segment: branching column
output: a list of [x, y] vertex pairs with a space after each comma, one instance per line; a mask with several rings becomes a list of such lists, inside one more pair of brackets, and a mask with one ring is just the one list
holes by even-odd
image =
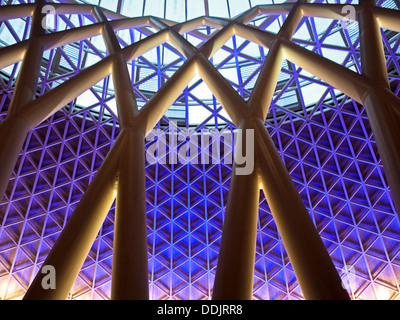
[[372, 84], [368, 91], [363, 95], [363, 103], [366, 109], [373, 133], [377, 143], [377, 147], [380, 154], [395, 206], [398, 215], [400, 215], [400, 99], [390, 91], [385, 57], [381, 35], [381, 29], [378, 21], [373, 12], [375, 5], [375, 1], [366, 0], [362, 2], [359, 14], [360, 32], [361, 61], [363, 74]]
[[[121, 131], [117, 139], [50, 252], [23, 299], [66, 299], [94, 241], [117, 194], [114, 241], [114, 251], [112, 273], [112, 299], [148, 299], [148, 270], [145, 184], [144, 147], [144, 138], [157, 123], [168, 108], [176, 99], [195, 74], [196, 66], [196, 59], [188, 60], [169, 80], [145, 106], [138, 112], [131, 82], [126, 63], [128, 58], [132, 56], [127, 50], [119, 50], [116, 41], [106, 44], [111, 55], [94, 66], [56, 88], [52, 96], [39, 98], [35, 108], [43, 111], [39, 113], [53, 112], [54, 106], [46, 107], [47, 100], [52, 104], [60, 104], [69, 94], [79, 94], [79, 89], [89, 87], [112, 72]], [[41, 271], [48, 265], [54, 266], [56, 273], [56, 290], [45, 290], [42, 286], [42, 281], [46, 274]], [[160, 40], [157, 36], [144, 42], [151, 47], [157, 46]], [[106, 37], [112, 37], [111, 30], [104, 25], [103, 33]], [[32, 122], [39, 122], [39, 118]], [[138, 52], [145, 49], [139, 48]], [[52, 99], [56, 99], [56, 103]]]
[[127, 137], [120, 161], [116, 203], [115, 226], [113, 251], [112, 284], [111, 295], [112, 299], [138, 299], [143, 300], [149, 298], [148, 293], [148, 261], [147, 238], [146, 215], [145, 169], [144, 138], [143, 132], [137, 130], [129, 129], [127, 132]]
[[[107, 59], [111, 61], [97, 66], [105, 73], [100, 72], [99, 77], [109, 74], [108, 67], [113, 74], [121, 132], [96, 175], [86, 191], [29, 288], [24, 299], [66, 299], [94, 241], [117, 195], [115, 226], [115, 235], [113, 269], [112, 298], [117, 299], [148, 299], [147, 243], [144, 150], [144, 130], [135, 128], [133, 121], [138, 114], [131, 82], [126, 63], [126, 58], [122, 53], [114, 33], [101, 11], [95, 8], [95, 15], [103, 24], [103, 35], [110, 55]], [[41, 271], [48, 265], [54, 267], [56, 274], [56, 288], [52, 290], [43, 289], [42, 282], [46, 274]], [[83, 77], [80, 86], [85, 87], [93, 81], [92, 77]]]
[[126, 58], [122, 53], [116, 36], [110, 24], [100, 9], [95, 6], [94, 14], [98, 21], [104, 23], [103, 36], [109, 53], [115, 55], [112, 72], [116, 96], [120, 127], [126, 135], [124, 150], [121, 154], [118, 176], [113, 253], [112, 280], [111, 299], [149, 299], [148, 280], [147, 234], [146, 218], [145, 163], [144, 145], [145, 133], [143, 129], [135, 126], [134, 121], [137, 116], [138, 112], [132, 85], [127, 66]]
[[[259, 177], [267, 200], [305, 298], [310, 299], [349, 299], [348, 294], [342, 286], [342, 282], [294, 184], [275, 147], [264, 124], [283, 59], [283, 54], [280, 42], [281, 39], [291, 38], [301, 17], [300, 9], [295, 6], [290, 13], [276, 40], [272, 44], [267, 58], [248, 104], [244, 106], [235, 92], [230, 91], [223, 78], [219, 78], [203, 61], [202, 67], [204, 81], [214, 88], [214, 93], [234, 121], [244, 117], [239, 123], [239, 129], [245, 122], [245, 129], [254, 131], [255, 142], [254, 147], [256, 177]], [[257, 181], [254, 174], [246, 176], [237, 176], [233, 170], [227, 208], [214, 287], [213, 299], [251, 299], [254, 273], [255, 243], [257, 222], [257, 209], [253, 206], [258, 198], [259, 187], [254, 185]], [[232, 106], [234, 100], [236, 95], [236, 105]]]
[[327, 299], [349, 299], [348, 293], [342, 286], [342, 282], [305, 206], [264, 125], [263, 121], [259, 118], [254, 125], [258, 127], [255, 146], [262, 184], [265, 196], [297, 278], [303, 294], [306, 299], [316, 300]]

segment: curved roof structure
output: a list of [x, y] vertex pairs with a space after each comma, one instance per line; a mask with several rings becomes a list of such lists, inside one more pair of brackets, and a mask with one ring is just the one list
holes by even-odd
[[[293, 219], [301, 216], [303, 205], [350, 299], [398, 299], [400, 295], [400, 222], [397, 213], [396, 154], [388, 149], [400, 139], [396, 125], [400, 123], [398, 108], [400, 89], [400, 4], [397, 0], [359, 1], [211, 1], [169, 0], [69, 1], [28, 3], [2, 0], [0, 10], [0, 145], [2, 149], [0, 190], [4, 195], [0, 203], [0, 299], [21, 299], [40, 276], [40, 268], [50, 261], [60, 261], [57, 255], [65, 243], [71, 244], [71, 256], [77, 259], [69, 270], [71, 287], [64, 290], [70, 299], [110, 299], [112, 295], [112, 272], [117, 253], [116, 230], [117, 206], [131, 212], [145, 210], [143, 226], [145, 235], [138, 243], [145, 243], [147, 258], [141, 259], [147, 269], [149, 299], [212, 299], [222, 252], [235, 251], [223, 237], [228, 212], [234, 212], [235, 196], [240, 195], [240, 183], [232, 181], [237, 169], [235, 139], [242, 128], [255, 130], [256, 155], [277, 154], [297, 193], [288, 187], [280, 198], [296, 207]], [[290, 212], [269, 193], [275, 188], [267, 186], [280, 164], [257, 156], [254, 166], [261, 182], [254, 182], [251, 174], [242, 178], [249, 186], [242, 201], [250, 213], [241, 218], [244, 227], [253, 216], [250, 235], [236, 234], [239, 242], [254, 239], [251, 298], [266, 300], [307, 298], [309, 285], [299, 285], [299, 266], [290, 245], [295, 237], [280, 220], [281, 212]], [[143, 186], [139, 187], [140, 174], [131, 168], [140, 168], [139, 150], [145, 151]], [[74, 247], [78, 234], [85, 234], [85, 239]], [[253, 121], [262, 118], [264, 131]], [[382, 143], [390, 135], [394, 143]], [[386, 130], [376, 130], [384, 122]], [[133, 128], [140, 130], [139, 141]], [[310, 226], [302, 222], [297, 229]], [[242, 258], [238, 245], [237, 260]], [[283, 185], [290, 183], [280, 176]]]

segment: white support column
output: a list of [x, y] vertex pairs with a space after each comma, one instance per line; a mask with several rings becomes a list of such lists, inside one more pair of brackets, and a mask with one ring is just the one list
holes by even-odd
[[367, 93], [363, 95], [362, 100], [366, 110], [377, 145], [378, 151], [381, 158], [389, 185], [394, 204], [398, 215], [400, 216], [400, 148], [399, 144], [400, 138], [400, 99], [391, 92], [388, 77], [380, 25], [378, 19], [374, 16], [375, 1], [368, 0], [364, 0], [360, 6], [359, 18], [360, 28], [360, 43], [362, 70], [363, 74], [372, 84]]

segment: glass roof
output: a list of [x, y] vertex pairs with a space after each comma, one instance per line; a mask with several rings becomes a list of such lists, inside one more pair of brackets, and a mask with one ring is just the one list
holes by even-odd
[[[189, 20], [201, 16], [213, 16], [225, 18], [232, 18], [259, 4], [278, 4], [286, 1], [244, 0], [223, 0], [219, 1], [199, 0], [81, 0], [76, 2], [97, 5], [127, 17], [146, 16], [150, 15], [178, 22]], [[348, 23], [344, 29], [342, 22], [316, 18], [303, 18], [293, 38], [294, 42], [329, 59], [345, 66], [356, 72], [361, 72], [357, 54], [358, 46], [358, 23]], [[245, 100], [249, 97], [268, 50], [237, 36], [233, 36], [210, 60]], [[168, 42], [149, 51], [128, 65], [140, 109], [184, 62], [185, 58]], [[316, 103], [332, 99], [332, 89], [307, 72], [284, 60], [272, 104], [278, 108], [288, 108], [305, 115]], [[50, 77], [41, 91], [46, 91], [55, 87], [77, 71], [95, 64], [107, 55], [106, 48], [102, 36], [98, 35], [87, 40], [67, 45], [57, 49], [44, 52], [44, 59], [51, 64]], [[188, 125], [198, 125], [208, 120], [209, 124], [224, 123], [230, 120], [207, 87], [200, 78], [195, 78], [182, 95], [166, 113], [166, 118]], [[111, 76], [77, 98], [74, 107], [91, 108], [95, 112], [99, 112], [103, 104], [107, 107], [102, 112], [117, 115], [112, 78]], [[0, 46], [11, 45], [29, 37], [29, 22], [24, 18], [11, 20], [0, 24]], [[88, 25], [94, 22], [90, 16], [66, 15], [58, 15], [47, 18], [48, 32], [60, 31], [80, 26]], [[118, 31], [117, 35], [122, 47], [141, 40], [155, 32], [151, 27], [146, 27]], [[272, 33], [278, 33], [286, 16], [271, 16], [260, 14], [249, 23]], [[182, 35], [195, 46], [200, 47], [217, 30], [204, 26]], [[20, 65], [16, 64], [1, 71], [14, 80]], [[399, 6], [397, 0], [378, 1], [379, 5], [394, 8]], [[358, 4], [358, 1], [325, 1], [317, 0], [313, 2]], [[15, 0], [1, 0], [1, 4], [14, 4], [24, 2]], [[68, 3], [75, 2], [71, 0], [61, 0]], [[335, 95], [340, 93], [334, 90]]]

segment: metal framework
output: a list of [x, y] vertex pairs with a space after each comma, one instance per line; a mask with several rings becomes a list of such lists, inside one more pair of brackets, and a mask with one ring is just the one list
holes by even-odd
[[[4, 90], [2, 102], [6, 115], [0, 126], [0, 193], [7, 195], [2, 220], [2, 264], [5, 268], [9, 285], [13, 271], [25, 271], [25, 299], [67, 299], [96, 243], [97, 258], [102, 250], [100, 243], [112, 208], [113, 219], [111, 299], [140, 299], [157, 298], [156, 291], [149, 292], [149, 264], [161, 252], [174, 270], [183, 265], [154, 244], [149, 252], [149, 227], [153, 241], [165, 230], [156, 224], [168, 225], [171, 233], [165, 237], [174, 243], [179, 235], [171, 221], [178, 220], [179, 204], [162, 205], [162, 192], [159, 188], [149, 209], [149, 189], [163, 182], [161, 166], [147, 167], [144, 155], [145, 138], [182, 94], [188, 96], [188, 84], [198, 75], [229, 116], [233, 128], [255, 130], [255, 169], [252, 174], [240, 176], [231, 173], [225, 216], [219, 222], [207, 205], [198, 205], [206, 230], [208, 246], [219, 246], [213, 259], [209, 247], [204, 252], [206, 264], [215, 263], [212, 275], [208, 274], [205, 298], [222, 299], [250, 299], [254, 296], [255, 276], [260, 260], [256, 257], [268, 247], [257, 249], [260, 232], [272, 219], [278, 235], [268, 250], [272, 255], [277, 241], [283, 244], [278, 255], [289, 257], [280, 261], [286, 267], [286, 292], [307, 299], [341, 299], [356, 298], [366, 291], [362, 284], [345, 291], [341, 278], [348, 275], [352, 267], [361, 263], [342, 238], [350, 240], [350, 233], [357, 229], [360, 250], [365, 255], [373, 243], [380, 247], [384, 266], [374, 275], [375, 269], [355, 267], [355, 277], [366, 270], [373, 282], [385, 271], [393, 297], [400, 292], [397, 280], [388, 280], [398, 276], [399, 224], [393, 208], [400, 209], [400, 120], [398, 90], [399, 71], [398, 39], [391, 48], [382, 29], [400, 32], [399, 11], [380, 7], [368, 0], [354, 6], [360, 31], [359, 48], [350, 47], [348, 58], [357, 57], [354, 71], [319, 54], [323, 47], [316, 35], [317, 50], [310, 50], [292, 40], [299, 27], [314, 18], [345, 20], [343, 4], [308, 3], [304, 1], [255, 7], [233, 19], [202, 17], [182, 23], [151, 17], [127, 18], [92, 5], [53, 3], [54, 15], [74, 14], [91, 18], [92, 24], [57, 32], [47, 32], [43, 27], [45, 1], [0, 7], [0, 22], [31, 16], [29, 37], [12, 45], [0, 48], [0, 69], [20, 63], [19, 73], [9, 103]], [[24, 236], [31, 227], [32, 237], [42, 239], [53, 216], [35, 213], [35, 208], [43, 197], [30, 195], [27, 207], [21, 210], [14, 207], [18, 183], [27, 167], [26, 161], [34, 159], [28, 151], [42, 146], [39, 164], [45, 167], [46, 145], [51, 145], [51, 128], [60, 126], [73, 118], [71, 101], [112, 75], [118, 114], [112, 126], [107, 126], [100, 114], [96, 120], [90, 112], [81, 111], [78, 150], [84, 146], [83, 132], [97, 122], [94, 148], [101, 148], [100, 136], [108, 130], [111, 134], [100, 166], [93, 168], [100, 160], [93, 158], [89, 176], [73, 207], [63, 205], [65, 216], [55, 223], [59, 229], [44, 257], [36, 251], [33, 266], [18, 268], [18, 258], [7, 256], [14, 241], [13, 254], [26, 253], [31, 242], [25, 243]], [[277, 116], [276, 90], [283, 63], [288, 62], [295, 79], [303, 69], [320, 79], [315, 82], [328, 84], [327, 94], [337, 89], [350, 98], [339, 103], [333, 95], [335, 111], [324, 108], [323, 98], [312, 111], [303, 110], [306, 121], [295, 121], [296, 114], [288, 112], [272, 132], [266, 125], [268, 113]], [[240, 37], [269, 51], [257, 72], [258, 77], [245, 100], [243, 86], [234, 87], [212, 63], [214, 55], [232, 38]], [[46, 86], [50, 65], [42, 76], [41, 67], [45, 53], [99, 35], [103, 37], [108, 53], [99, 62], [70, 74], [57, 86]], [[148, 51], [165, 45], [180, 56], [181, 63], [159, 88], [139, 109], [137, 102], [138, 90], [134, 83], [129, 66]], [[37, 266], [53, 265], [57, 273], [55, 290], [44, 290], [41, 284], [44, 274]], [[117, 36], [117, 31], [136, 29], [148, 31], [146, 38], [128, 45]], [[301, 139], [311, 141], [305, 153], [314, 153], [315, 166], [307, 170], [309, 158], [292, 163], [284, 154], [290, 154], [289, 143], [296, 154], [293, 159], [305, 159]], [[69, 204], [73, 200], [81, 162], [76, 158], [67, 191]], [[173, 180], [169, 199], [179, 198], [179, 168], [170, 168], [169, 179]], [[188, 180], [187, 201], [196, 203], [196, 187], [192, 185], [192, 166], [184, 168]], [[373, 167], [363, 170], [357, 151], [366, 147], [371, 153]], [[52, 177], [46, 182], [52, 191], [61, 181], [61, 152]], [[264, 29], [281, 15], [284, 22], [276, 34]], [[342, 125], [343, 137], [338, 140], [330, 136], [333, 123]], [[196, 279], [197, 265], [191, 261], [184, 269], [190, 279]], [[195, 232], [196, 218], [190, 216], [183, 234]], [[220, 242], [211, 241], [213, 224], [220, 223]], [[202, 39], [202, 44], [195, 46], [182, 35], [191, 33]], [[45, 171], [35, 176], [31, 190], [40, 189]], [[44, 141], [34, 146], [33, 139], [41, 128], [46, 131]], [[346, 163], [339, 155], [346, 143], [352, 160]], [[376, 214], [378, 205], [385, 197], [389, 212]], [[313, 184], [317, 184], [326, 198], [312, 197]], [[356, 171], [353, 188], [347, 186], [344, 177]], [[152, 266], [151, 277], [164, 277], [163, 269]], [[366, 175], [380, 187], [374, 189], [365, 181], [355, 182]], [[157, 214], [169, 209], [170, 221], [166, 224]], [[347, 204], [339, 206], [331, 196], [336, 192], [342, 193], [341, 200]], [[328, 154], [321, 155], [317, 146], [327, 140]], [[329, 159], [340, 172], [323, 171]], [[287, 143], [279, 132], [296, 130]], [[203, 26], [217, 30], [206, 35], [195, 30]], [[265, 265], [266, 278], [273, 279], [279, 273], [277, 268], [271, 273]], [[362, 143], [353, 132], [356, 122], [364, 139]], [[298, 171], [306, 183], [300, 189], [295, 178]], [[327, 205], [329, 214], [322, 212], [323, 219], [312, 216]], [[355, 208], [360, 193], [367, 203]], [[393, 65], [398, 75], [388, 74], [388, 65]], [[189, 244], [191, 254], [197, 249], [193, 238]], [[274, 219], [260, 215], [260, 210], [269, 211]], [[238, 58], [241, 48], [234, 45], [233, 56]], [[388, 186], [385, 181], [377, 154], [381, 157]], [[349, 128], [345, 122], [353, 116], [357, 119]], [[31, 225], [41, 224], [42, 236]], [[318, 202], [309, 206], [300, 192], [306, 192], [309, 203]], [[373, 134], [372, 138], [365, 123], [368, 118]], [[61, 141], [66, 141], [69, 129], [65, 128]], [[49, 201], [46, 212], [56, 213]], [[321, 230], [336, 239], [329, 242]], [[100, 275], [99, 259], [95, 259], [96, 271]], [[36, 222], [35, 218], [46, 217], [47, 222]], [[194, 291], [189, 279], [184, 287]], [[261, 17], [264, 22], [257, 26], [253, 22]], [[153, 173], [156, 177], [152, 184], [147, 177]], [[219, 203], [219, 217], [226, 204]], [[376, 231], [368, 234], [363, 224]], [[334, 157], [329, 156], [330, 147], [336, 151]], [[199, 197], [206, 203], [209, 193]], [[222, 181], [221, 164], [217, 180]], [[337, 226], [342, 218], [346, 220], [343, 226]], [[195, 294], [187, 293], [184, 297], [194, 298]], [[270, 290], [266, 297], [274, 298]], [[155, 212], [151, 219], [148, 210]], [[59, 192], [51, 192], [54, 199]]]

